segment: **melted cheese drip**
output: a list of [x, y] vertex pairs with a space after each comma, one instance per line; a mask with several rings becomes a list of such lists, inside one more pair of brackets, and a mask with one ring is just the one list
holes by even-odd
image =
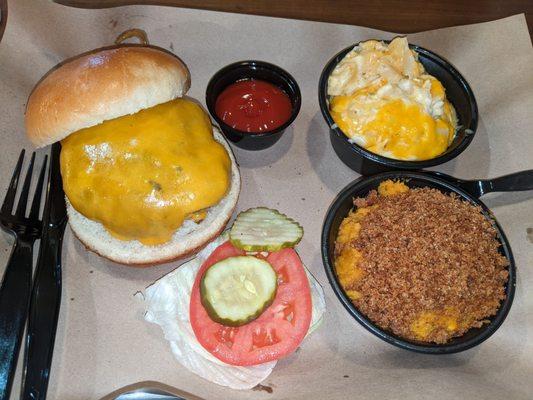
[[355, 143], [374, 153], [399, 160], [424, 160], [433, 158], [443, 153], [453, 140], [457, 123], [455, 111], [446, 98], [443, 86], [436, 78], [425, 73], [423, 66], [417, 61], [415, 53], [410, 50], [405, 38], [396, 38], [388, 46], [380, 42], [370, 41], [362, 43], [346, 56], [334, 70], [328, 82], [328, 92], [332, 97], [330, 103], [331, 114], [338, 127]]
[[148, 246], [167, 242], [188, 217], [197, 218], [206, 209], [217, 204], [226, 194], [230, 183], [231, 162], [225, 148], [214, 140], [209, 118], [199, 105], [184, 99], [178, 99], [130, 115], [107, 121], [99, 125], [78, 131], [62, 141], [61, 168], [65, 193], [74, 208], [89, 219], [101, 222], [112, 235], [123, 240], [138, 240]]

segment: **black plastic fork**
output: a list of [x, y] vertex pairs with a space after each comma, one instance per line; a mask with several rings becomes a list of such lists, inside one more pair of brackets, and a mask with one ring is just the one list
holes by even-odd
[[29, 214], [26, 216], [27, 206], [35, 158], [35, 153], [33, 153], [30, 162], [19, 198], [18, 204], [13, 215], [15, 199], [20, 178], [25, 151], [22, 149], [5, 198], [0, 210], [0, 226], [14, 236], [15, 240], [11, 254], [5, 270], [0, 289], [0, 400], [8, 400], [10, 393], [26, 320], [31, 292], [32, 278], [33, 248], [35, 240], [40, 237], [42, 229], [42, 221], [40, 217], [40, 207], [47, 162], [47, 155], [45, 157], [38, 179]]

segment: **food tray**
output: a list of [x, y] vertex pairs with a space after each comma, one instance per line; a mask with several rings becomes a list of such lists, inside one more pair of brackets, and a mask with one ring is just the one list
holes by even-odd
[[[338, 191], [358, 176], [338, 159], [330, 145], [328, 128], [319, 110], [317, 96], [319, 75], [329, 58], [351, 43], [370, 38], [391, 39], [393, 34], [360, 27], [162, 7], [135, 6], [103, 10], [82, 10], [57, 5], [47, 1], [11, 1], [8, 26], [0, 46], [0, 91], [2, 144], [0, 187], [7, 188], [10, 172], [21, 147], [32, 148], [23, 133], [23, 116], [26, 99], [35, 82], [57, 62], [86, 50], [110, 44], [119, 33], [134, 26], [146, 30], [152, 43], [176, 52], [191, 68], [192, 86], [189, 95], [203, 102], [208, 79], [220, 68], [237, 60], [256, 59], [272, 62], [289, 71], [299, 83], [303, 99], [299, 117], [275, 146], [259, 153], [233, 148], [241, 168], [243, 184], [238, 210], [260, 205], [276, 208], [302, 222], [306, 233], [298, 249], [304, 262], [325, 288], [328, 311], [322, 325], [296, 354], [279, 362], [273, 373], [264, 383], [273, 393], [264, 390], [239, 392], [211, 384], [188, 372], [176, 362], [158, 326], [143, 322], [142, 308], [133, 295], [178, 265], [174, 263], [141, 270], [116, 265], [86, 251], [67, 228], [64, 245], [63, 295], [48, 399], [96, 399], [122, 386], [144, 380], [160, 381], [208, 399], [297, 399], [316, 398], [343, 399], [352, 394], [362, 398], [434, 398], [528, 399], [533, 391], [533, 325], [531, 288], [533, 284], [533, 239], [525, 233], [533, 224], [533, 196], [531, 192], [496, 194], [483, 198], [502, 226], [512, 246], [518, 270], [518, 286], [513, 308], [503, 326], [485, 343], [464, 353], [439, 357], [416, 354], [397, 349], [369, 334], [344, 311], [327, 282], [320, 255], [320, 233], [325, 212]], [[436, 52], [452, 62], [470, 83], [478, 101], [480, 122], [472, 144], [458, 158], [434, 169], [462, 178], [492, 177], [533, 167], [533, 95], [533, 52], [524, 16], [520, 15], [493, 22], [409, 35], [409, 41]], [[6, 235], [0, 235], [0, 266], [5, 266], [12, 240]]]

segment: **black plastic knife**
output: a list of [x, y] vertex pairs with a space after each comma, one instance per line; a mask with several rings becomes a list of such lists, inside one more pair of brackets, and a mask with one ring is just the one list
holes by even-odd
[[60, 172], [59, 161], [61, 146], [58, 142], [52, 145], [49, 177], [43, 219], [43, 228], [30, 304], [26, 341], [25, 370], [23, 378], [21, 399], [28, 400], [44, 400], [46, 396], [59, 314], [61, 298], [61, 263], [62, 241], [67, 218], [65, 199]]

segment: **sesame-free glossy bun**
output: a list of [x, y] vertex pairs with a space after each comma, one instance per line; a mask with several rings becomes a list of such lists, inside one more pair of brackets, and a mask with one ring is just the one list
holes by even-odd
[[132, 45], [121, 46], [97, 50], [66, 61], [48, 73], [35, 87], [29, 97], [25, 115], [26, 131], [29, 138], [38, 148], [63, 139], [72, 133], [124, 115], [133, 114], [143, 109], [167, 102], [184, 95], [190, 87], [190, 74], [186, 66], [179, 58], [164, 50], [155, 47]]

